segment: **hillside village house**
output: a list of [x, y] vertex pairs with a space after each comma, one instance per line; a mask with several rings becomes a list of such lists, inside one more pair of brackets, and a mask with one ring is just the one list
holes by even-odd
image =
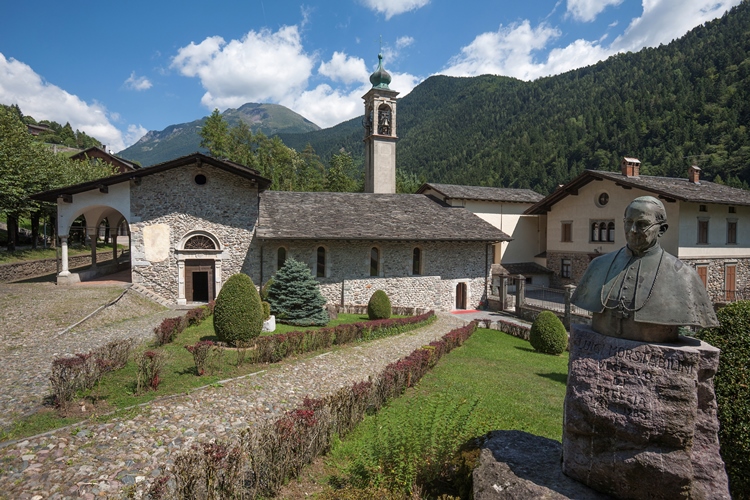
[[270, 181], [248, 167], [196, 153], [161, 164], [35, 195], [34, 199], [57, 202], [63, 265], [57, 281], [61, 283], [77, 279], [67, 266], [67, 238], [71, 223], [84, 214], [92, 235], [104, 218], [114, 227], [125, 221], [129, 230], [131, 254], [130, 266], [133, 286], [169, 304], [183, 304], [215, 299], [227, 277], [243, 271], [258, 285], [267, 281], [290, 256], [309, 265], [330, 304], [366, 304], [374, 290], [383, 289], [390, 295], [394, 306], [421, 307], [443, 310], [474, 308], [487, 298], [494, 245], [511, 239], [506, 233], [462, 207], [455, 207], [432, 196], [395, 194], [396, 92], [388, 88], [390, 77], [381, 64], [371, 78], [374, 87], [365, 95], [365, 193], [305, 193], [268, 191]]
[[656, 196], [664, 202], [669, 228], [660, 241], [664, 249], [696, 269], [714, 301], [734, 300], [740, 291], [745, 292], [750, 278], [750, 192], [701, 180], [699, 167], [690, 167], [686, 179], [640, 175], [640, 162], [634, 158], [623, 158], [621, 165], [621, 173], [587, 170], [525, 211], [527, 215], [547, 216], [546, 266], [554, 272], [551, 285], [577, 284], [591, 259], [601, 254], [616, 250], [625, 245], [623, 226], [623, 216], [626, 206], [636, 197], [647, 195]]

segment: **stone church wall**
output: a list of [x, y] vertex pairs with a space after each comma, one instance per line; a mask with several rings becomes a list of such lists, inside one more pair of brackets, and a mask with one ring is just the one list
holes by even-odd
[[[193, 166], [179, 167], [145, 177], [140, 185], [132, 186], [131, 199], [131, 210], [132, 278], [134, 283], [150, 289], [170, 301], [177, 302], [179, 271], [176, 249], [185, 235], [193, 231], [204, 231], [214, 236], [223, 245], [223, 251], [212, 257], [221, 261], [219, 267], [221, 276], [216, 288], [217, 294], [221, 284], [234, 273], [244, 272], [252, 276], [253, 265], [249, 251], [258, 215], [258, 193], [248, 180], [205, 164], [200, 168]], [[206, 183], [202, 185], [195, 183], [195, 177], [199, 174], [206, 176]]]
[[[468, 293], [467, 308], [476, 308], [486, 297], [487, 276], [490, 272], [485, 243], [428, 242], [430, 243], [348, 241], [344, 242], [276, 241], [263, 243], [263, 282], [267, 281], [277, 270], [277, 248], [284, 246], [288, 256], [306, 263], [316, 275], [317, 249], [320, 245], [326, 248], [327, 264], [327, 276], [319, 279], [321, 291], [329, 303], [343, 305], [365, 305], [374, 291], [382, 288], [389, 296], [394, 307], [422, 307], [430, 309], [449, 311], [455, 308], [457, 283], [462, 282], [466, 283]], [[370, 251], [373, 246], [379, 248], [381, 257], [380, 276], [370, 276]], [[412, 275], [412, 256], [415, 246], [422, 250], [422, 271], [420, 275]]]

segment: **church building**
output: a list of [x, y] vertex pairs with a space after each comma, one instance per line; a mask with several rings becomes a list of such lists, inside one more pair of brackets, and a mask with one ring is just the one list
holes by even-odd
[[246, 166], [196, 153], [160, 164], [38, 194], [33, 199], [58, 203], [57, 221], [63, 259], [58, 284], [81, 279], [67, 268], [67, 241], [72, 223], [83, 214], [93, 234], [105, 218], [112, 227], [126, 226], [130, 244], [130, 267], [133, 286], [167, 304], [180, 305], [205, 302], [214, 299], [229, 276], [241, 272], [250, 276], [257, 286], [267, 282], [289, 257], [307, 263], [330, 304], [366, 304], [374, 290], [382, 289], [390, 296], [393, 306], [420, 307], [443, 310], [476, 308], [487, 298], [494, 245], [512, 240], [506, 233], [467, 210], [428, 194], [396, 194], [397, 92], [389, 88], [391, 77], [383, 68], [381, 56], [377, 70], [371, 76], [372, 87], [364, 97], [365, 193], [333, 193], [269, 191], [270, 181]]

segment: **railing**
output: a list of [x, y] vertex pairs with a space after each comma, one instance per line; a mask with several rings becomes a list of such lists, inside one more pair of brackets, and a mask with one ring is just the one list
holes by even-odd
[[536, 307], [559, 312], [565, 312], [565, 290], [527, 284], [525, 288], [525, 303]]

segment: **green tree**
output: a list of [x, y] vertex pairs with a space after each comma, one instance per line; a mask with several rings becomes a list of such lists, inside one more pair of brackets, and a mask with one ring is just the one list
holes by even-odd
[[227, 123], [221, 114], [218, 109], [214, 109], [212, 113], [206, 120], [199, 133], [201, 140], [200, 147], [207, 149], [211, 155], [217, 158], [224, 158], [228, 157], [229, 151], [229, 128]]
[[356, 173], [351, 154], [343, 150], [338, 154], [334, 154], [331, 159], [330, 163], [330, 167], [326, 173], [325, 187], [327, 192], [352, 192], [361, 191], [360, 184], [356, 179]]
[[329, 318], [327, 313], [323, 307], [326, 302], [320, 291], [318, 282], [312, 275], [310, 270], [304, 263], [297, 261], [292, 258], [287, 258], [283, 266], [275, 275], [271, 284], [268, 288], [267, 300], [271, 305], [271, 311], [281, 323], [286, 323], [301, 326], [317, 325], [322, 326], [328, 323]]

